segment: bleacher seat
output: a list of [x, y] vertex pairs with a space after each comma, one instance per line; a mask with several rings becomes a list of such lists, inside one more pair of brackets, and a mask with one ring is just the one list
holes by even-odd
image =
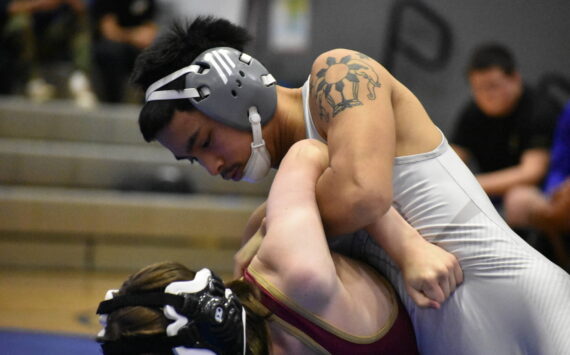
[[[139, 107], [135, 105], [103, 106], [93, 111], [86, 111], [75, 107], [67, 100], [34, 105], [23, 98], [3, 97], [0, 101], [0, 266], [50, 267], [104, 270], [133, 270], [152, 262], [169, 259], [181, 261], [191, 267], [210, 266], [222, 272], [231, 272], [233, 254], [239, 245], [239, 237], [250, 213], [266, 197], [273, 175], [260, 184], [236, 183], [210, 177], [203, 168], [174, 160], [169, 152], [155, 143], [147, 144], [138, 131], [137, 120]], [[184, 193], [145, 191], [145, 185], [135, 185], [137, 180], [159, 180], [165, 171], [181, 180], [191, 188]]]

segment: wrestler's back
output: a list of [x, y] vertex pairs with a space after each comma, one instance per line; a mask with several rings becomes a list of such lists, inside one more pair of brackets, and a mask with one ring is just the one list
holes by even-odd
[[[332, 252], [336, 273], [339, 279], [339, 288], [327, 297], [327, 302], [314, 303], [312, 299], [320, 297], [312, 284], [311, 277], [305, 278], [307, 282], [297, 285], [274, 273], [268, 274], [258, 270], [263, 268], [258, 259], [254, 258], [248, 270], [248, 279], [253, 279], [266, 290], [270, 290], [273, 296], [290, 310], [302, 315], [308, 321], [349, 342], [354, 342], [356, 352], [360, 349], [357, 344], [373, 344], [366, 350], [366, 354], [377, 349], [386, 349], [386, 343], [397, 344], [401, 341], [414, 343], [414, 335], [408, 318], [403, 308], [390, 284], [371, 267], [359, 261]], [[290, 329], [283, 327], [281, 322], [270, 322], [270, 327], [273, 353], [296, 354], [312, 354], [314, 349], [303, 343], [298, 336], [292, 335]], [[406, 344], [401, 344], [398, 349], [390, 348], [403, 354], [416, 354], [416, 349]], [[299, 289], [303, 289], [307, 299], [300, 299], [292, 294], [300, 295]], [[325, 348], [331, 344], [319, 344]]]

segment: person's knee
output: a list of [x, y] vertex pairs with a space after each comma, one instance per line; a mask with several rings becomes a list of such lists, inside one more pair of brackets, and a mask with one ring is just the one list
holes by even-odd
[[530, 186], [520, 186], [510, 189], [505, 195], [503, 201], [505, 220], [506, 218], [507, 223], [513, 227], [529, 227], [531, 214], [545, 203], [545, 199], [537, 188]]

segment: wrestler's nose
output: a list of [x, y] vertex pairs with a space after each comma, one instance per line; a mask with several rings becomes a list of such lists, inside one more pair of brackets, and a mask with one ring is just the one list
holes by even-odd
[[206, 153], [201, 157], [199, 159], [201, 165], [207, 170], [210, 175], [215, 176], [220, 174], [222, 170], [223, 164], [223, 159], [219, 156], [215, 154], [210, 153]]

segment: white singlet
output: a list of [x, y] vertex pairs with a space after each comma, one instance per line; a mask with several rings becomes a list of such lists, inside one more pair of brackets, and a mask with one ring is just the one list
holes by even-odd
[[[442, 143], [431, 152], [409, 156], [396, 157], [393, 174], [393, 205], [406, 220], [427, 240], [454, 254], [458, 258], [464, 274], [464, 282], [438, 310], [419, 308], [406, 293], [400, 271], [383, 250], [362, 231], [336, 243], [336, 250], [364, 259], [375, 267], [390, 280], [404, 303], [412, 320], [421, 354], [528, 354], [553, 355], [570, 354], [570, 275], [547, 259], [515, 234], [499, 215], [472, 173], [451, 148], [442, 134]], [[308, 103], [308, 83], [302, 87], [306, 120], [311, 121]], [[307, 137], [315, 137], [314, 125], [307, 124]]]

